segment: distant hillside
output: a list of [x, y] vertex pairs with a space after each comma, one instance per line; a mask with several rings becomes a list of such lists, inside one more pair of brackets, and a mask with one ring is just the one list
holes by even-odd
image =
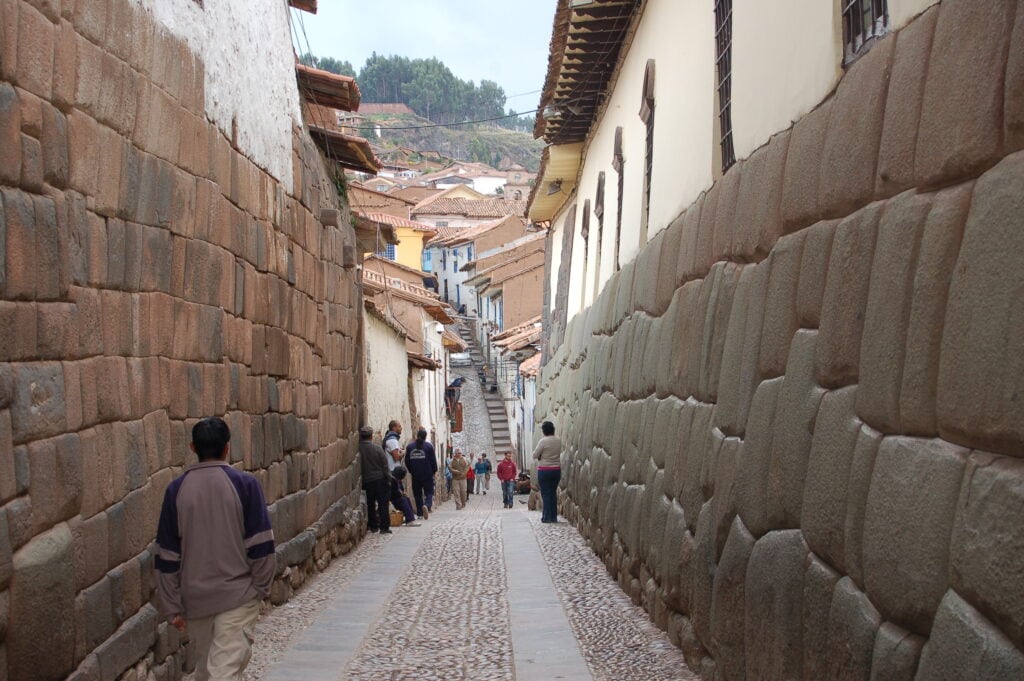
[[[533, 139], [531, 134], [484, 124], [465, 125], [452, 127], [417, 127], [431, 125], [430, 121], [415, 115], [376, 114], [366, 116], [367, 122], [381, 126], [381, 136], [377, 138], [371, 129], [359, 130], [360, 134], [382, 149], [379, 153], [386, 160], [406, 157], [400, 148], [413, 149], [423, 153], [437, 152], [445, 157], [457, 160], [483, 162], [498, 168], [504, 160], [518, 163], [534, 173], [538, 170], [544, 142]], [[387, 128], [417, 128], [413, 129], [391, 129]]]

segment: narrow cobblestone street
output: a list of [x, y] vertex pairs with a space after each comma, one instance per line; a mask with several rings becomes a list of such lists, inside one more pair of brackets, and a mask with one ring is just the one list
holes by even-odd
[[[254, 656], [245, 676], [250, 681], [311, 681], [404, 679], [485, 680], [537, 679], [661, 680], [695, 678], [685, 666], [682, 654], [624, 594], [574, 528], [565, 523], [540, 525], [538, 512], [528, 512], [523, 495], [510, 511], [503, 508], [496, 478], [487, 495], [470, 495], [466, 510], [457, 512], [452, 501], [442, 504], [421, 527], [398, 527], [391, 536], [369, 535], [353, 552], [334, 561], [327, 570], [309, 581], [290, 602], [263, 615], [257, 627]], [[488, 451], [489, 440], [479, 384], [470, 379], [462, 390], [468, 424], [455, 443], [470, 452]]]

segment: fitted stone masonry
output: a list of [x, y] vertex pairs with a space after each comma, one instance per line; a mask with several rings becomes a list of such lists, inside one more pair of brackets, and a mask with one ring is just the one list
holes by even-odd
[[732, 169], [610, 279], [591, 308], [551, 331], [537, 414], [557, 423], [568, 451], [559, 504], [624, 588], [709, 679], [908, 679], [1024, 679], [1024, 398], [1024, 260], [1024, 164], [1020, 67], [1024, 46], [1024, 4], [1011, 0], [944, 0], [856, 60], [827, 101]]
[[[159, 620], [153, 605], [153, 542], [164, 489], [192, 458], [187, 446], [191, 426], [199, 416], [224, 415], [232, 429], [232, 464], [258, 476], [268, 496], [279, 553], [279, 572], [272, 599], [281, 603], [310, 574], [358, 542], [362, 529], [355, 447], [361, 397], [361, 293], [352, 270], [342, 269], [355, 239], [330, 171], [304, 129], [291, 131], [293, 186], [284, 186], [240, 151], [236, 140], [209, 121], [204, 112], [205, 66], [182, 40], [165, 31], [140, 4], [129, 0], [47, 1], [0, 0], [0, 680], [56, 679], [179, 678], [189, 655], [177, 633]], [[342, 209], [340, 228], [320, 223], [322, 209]]]

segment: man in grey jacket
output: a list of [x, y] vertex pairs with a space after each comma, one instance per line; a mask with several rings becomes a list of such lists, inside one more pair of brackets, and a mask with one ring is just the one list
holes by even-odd
[[240, 679], [250, 657], [254, 626], [259, 613], [260, 601], [268, 596], [276, 569], [275, 544], [263, 491], [255, 476], [232, 468], [228, 462], [230, 430], [221, 418], [205, 418], [193, 426], [191, 448], [200, 460], [167, 486], [157, 530], [158, 551], [155, 560], [158, 600], [162, 613], [174, 627], [187, 632], [197, 645], [195, 681]]
[[389, 457], [381, 446], [372, 441], [373, 429], [369, 426], [363, 426], [359, 432], [360, 440], [359, 445], [362, 485], [367, 497], [367, 521], [369, 531], [390, 534], [389, 502], [391, 494], [391, 480], [392, 474], [389, 468]]

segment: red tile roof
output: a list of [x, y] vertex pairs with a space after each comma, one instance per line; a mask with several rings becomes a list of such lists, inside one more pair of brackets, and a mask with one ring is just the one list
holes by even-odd
[[435, 197], [422, 202], [412, 209], [413, 213], [436, 215], [456, 215], [472, 218], [503, 217], [511, 215], [524, 216], [526, 209], [526, 200], [512, 200], [500, 198], [482, 199], [471, 199], [444, 197]]
[[435, 233], [436, 229], [428, 225], [405, 218], [379, 212], [368, 212], [360, 211], [359, 214], [372, 221], [390, 225], [394, 227], [400, 227], [413, 229], [417, 231]]

